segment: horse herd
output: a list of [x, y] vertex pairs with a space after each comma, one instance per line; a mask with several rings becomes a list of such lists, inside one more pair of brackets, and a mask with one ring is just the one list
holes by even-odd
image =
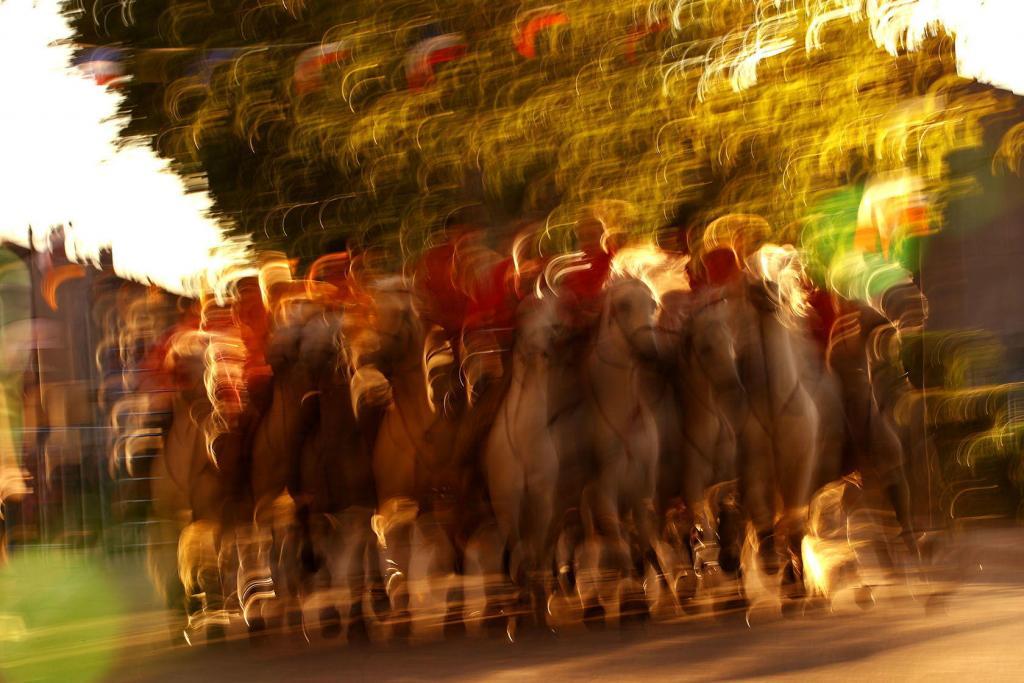
[[[259, 275], [267, 328], [259, 331], [267, 370], [258, 382], [248, 375], [238, 304], [209, 302], [194, 325], [178, 324], [158, 351], [162, 366], [176, 381], [147, 385], [146, 371], [124, 374], [132, 384], [113, 410], [116, 465], [139, 467], [138, 452], [151, 449], [148, 566], [158, 588], [187, 615], [186, 638], [214, 634], [240, 617], [253, 635], [288, 628], [350, 639], [437, 635], [455, 629], [496, 630], [514, 637], [518, 629], [640, 620], [723, 600], [753, 601], [755, 576], [780, 605], [835, 588], [822, 579], [821, 557], [807, 558], [815, 496], [842, 479], [881, 501], [897, 521], [906, 547], [917, 552], [905, 462], [920, 448], [913, 433], [894, 419], [893, 405], [910, 388], [897, 353], [902, 329], [924, 315], [921, 297], [909, 282], [880, 306], [853, 306], [833, 324], [827, 353], [811, 337], [805, 300], [790, 276], [799, 265], [795, 249], [764, 245], [737, 278], [691, 290], [681, 259], [647, 246], [618, 251], [597, 300], [596, 318], [583, 328], [568, 323], [560, 274], [573, 268], [572, 257], [521, 279], [512, 330], [447, 337], [430, 324], [408, 279], [392, 274], [345, 271], [346, 297], [312, 273], [304, 280]], [[150, 293], [126, 304], [119, 341], [124, 358], [182, 318], [180, 309], [165, 301], [162, 314]]]

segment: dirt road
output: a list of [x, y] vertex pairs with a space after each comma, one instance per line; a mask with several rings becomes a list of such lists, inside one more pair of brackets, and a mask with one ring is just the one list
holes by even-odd
[[819, 609], [794, 618], [770, 618], [756, 615], [750, 627], [741, 612], [713, 618], [698, 618], [622, 631], [584, 632], [526, 638], [517, 642], [464, 638], [420, 645], [385, 645], [353, 647], [300, 642], [283, 638], [258, 648], [243, 640], [204, 648], [186, 648], [132, 656], [111, 674], [115, 679], [130, 681], [332, 681], [537, 680], [541, 681], [642, 680], [824, 680], [902, 680], [960, 676], [983, 680], [1020, 680], [1024, 675], [1024, 532], [1005, 530], [973, 534], [957, 552], [960, 582], [945, 599], [928, 607], [899, 588], [880, 596], [875, 608], [862, 612], [850, 598], [838, 600], [834, 612]]

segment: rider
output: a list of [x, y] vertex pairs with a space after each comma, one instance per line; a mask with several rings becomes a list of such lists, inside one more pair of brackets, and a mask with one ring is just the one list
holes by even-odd
[[621, 240], [597, 209], [591, 207], [574, 226], [579, 256], [578, 262], [574, 262], [560, 281], [565, 295], [564, 313], [573, 339], [579, 341], [588, 341], [597, 325], [601, 312], [602, 292], [611, 271], [612, 260]]
[[[903, 369], [899, 340], [906, 334], [920, 329], [926, 316], [926, 301], [915, 283], [916, 243], [927, 224], [922, 195], [907, 175], [896, 179], [853, 184], [832, 194], [820, 205], [802, 240], [812, 259], [811, 275], [817, 289], [829, 292], [834, 316], [829, 332], [828, 362], [839, 378], [853, 439], [855, 461], [848, 462], [847, 467], [859, 467], [874, 475], [895, 512], [910, 550], [917, 551], [903, 447], [886, 408], [910, 388]], [[819, 293], [813, 300], [823, 319], [829, 317], [828, 297]]]
[[416, 310], [425, 327], [423, 359], [428, 389], [428, 399], [434, 411], [452, 414], [456, 409], [459, 394], [456, 390], [459, 364], [459, 340], [470, 301], [456, 272], [459, 266], [457, 243], [480, 228], [464, 222], [457, 217], [451, 217], [446, 225], [441, 242], [427, 249], [422, 256], [414, 272], [413, 287]]

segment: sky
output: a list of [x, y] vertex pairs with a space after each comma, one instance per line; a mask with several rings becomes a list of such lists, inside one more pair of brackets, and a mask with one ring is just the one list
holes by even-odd
[[115, 89], [101, 86], [70, 64], [73, 53], [69, 23], [60, 13], [58, 0], [0, 0], [0, 238], [28, 247], [30, 225], [37, 248], [45, 248], [47, 231], [64, 225], [68, 256], [78, 262], [95, 261], [103, 248], [111, 247], [115, 271], [122, 276], [155, 284], [175, 293], [192, 295], [217, 283], [225, 272], [247, 261], [246, 244], [226, 238], [223, 225], [210, 216], [211, 200], [201, 181], [198, 191], [186, 191], [185, 180], [170, 170], [168, 162], [156, 155], [146, 140], [119, 141], [116, 113], [121, 96]]

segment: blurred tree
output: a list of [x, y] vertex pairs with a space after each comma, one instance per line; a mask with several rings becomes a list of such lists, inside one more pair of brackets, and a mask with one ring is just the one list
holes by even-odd
[[888, 1], [612, 0], [445, 0], [285, 0], [271, 4], [257, 0], [73, 0], [81, 42], [138, 48], [128, 66], [136, 77], [127, 87], [128, 134], [151, 133], [158, 149], [185, 171], [205, 170], [219, 209], [259, 243], [308, 257], [353, 240], [388, 243], [395, 259], [417, 252], [459, 207], [478, 205], [492, 226], [503, 226], [532, 211], [545, 216], [554, 238], [570, 238], [572, 226], [586, 206], [633, 235], [651, 235], [683, 215], [698, 227], [731, 212], [766, 216], [776, 239], [795, 241], [822, 221], [814, 210], [858, 175], [907, 171], [923, 178], [927, 191], [938, 195], [952, 187], [943, 164], [947, 152], [978, 143], [980, 115], [1015, 107], [1009, 98], [958, 80], [950, 40], [936, 30], [912, 43], [899, 7]]

